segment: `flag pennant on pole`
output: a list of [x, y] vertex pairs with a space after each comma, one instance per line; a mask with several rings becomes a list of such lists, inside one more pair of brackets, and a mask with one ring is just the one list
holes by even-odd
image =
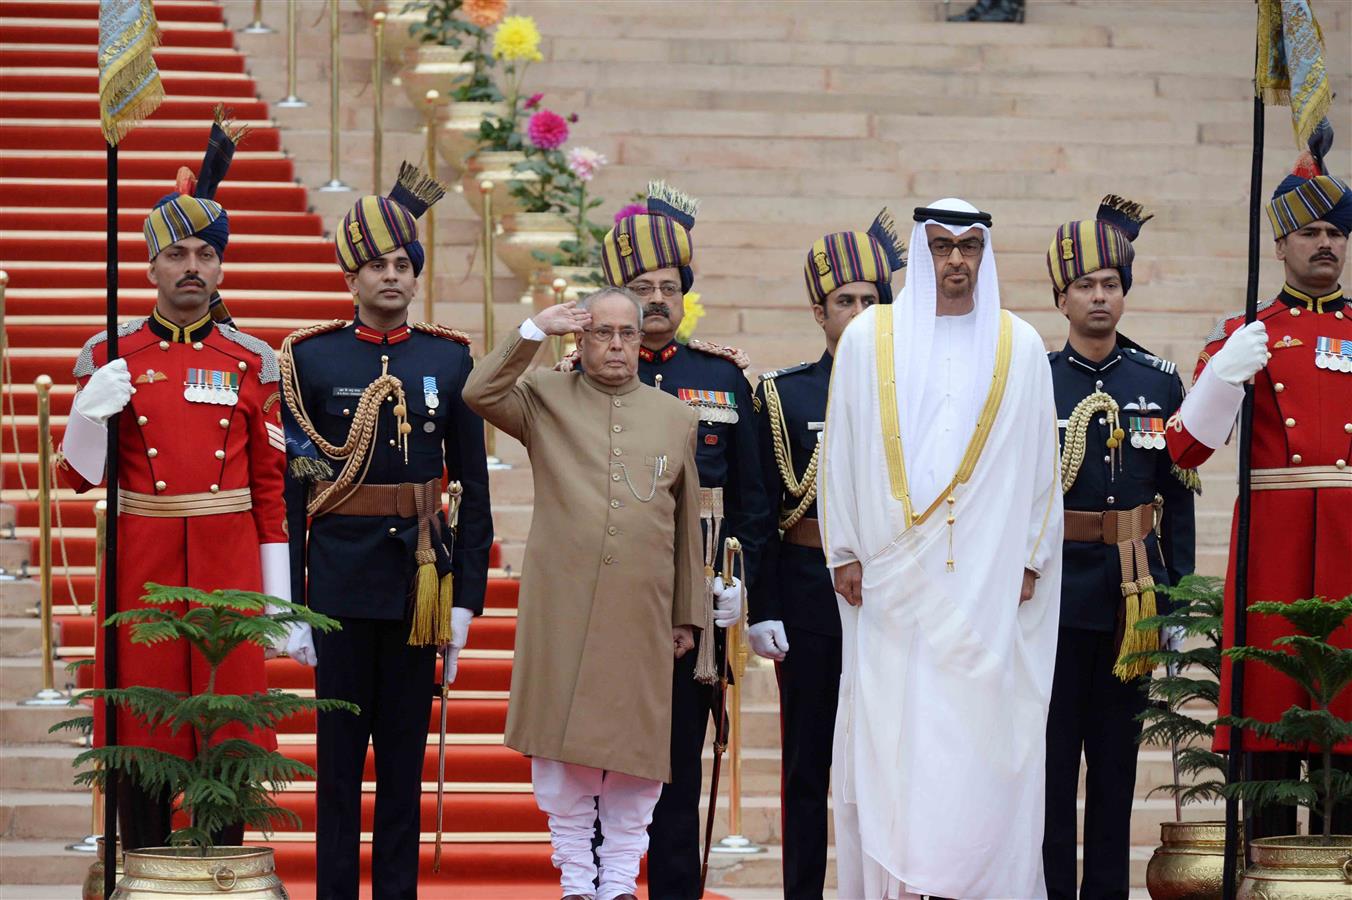
[[1257, 95], [1267, 105], [1290, 105], [1297, 146], [1303, 148], [1331, 105], [1332, 93], [1323, 57], [1323, 37], [1308, 0], [1258, 0], [1257, 61], [1255, 84]]
[[164, 99], [164, 88], [152, 54], [159, 42], [159, 31], [151, 0], [99, 0], [99, 100], [102, 131], [108, 144], [115, 146], [137, 123], [151, 115]]

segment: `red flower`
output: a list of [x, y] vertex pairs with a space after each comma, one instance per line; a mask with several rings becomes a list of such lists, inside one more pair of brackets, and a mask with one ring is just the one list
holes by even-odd
[[528, 98], [523, 107], [528, 110], [534, 109], [538, 107], [544, 95], [543, 93], [535, 93]]
[[642, 215], [646, 215], [648, 211], [646, 205], [637, 203], [631, 203], [622, 207], [615, 213], [614, 218], [615, 223], [618, 224], [624, 219], [633, 216]]
[[567, 141], [569, 134], [568, 124], [563, 117], [547, 109], [542, 109], [531, 116], [527, 126], [527, 134], [532, 145], [543, 150], [555, 150]]

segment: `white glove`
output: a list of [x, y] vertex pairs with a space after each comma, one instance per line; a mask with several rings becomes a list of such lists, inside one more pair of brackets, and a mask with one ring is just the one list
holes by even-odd
[[1178, 652], [1182, 651], [1185, 638], [1185, 632], [1183, 626], [1167, 626], [1161, 629], [1160, 638], [1160, 642], [1162, 649]]
[[1266, 325], [1260, 321], [1255, 321], [1234, 332], [1207, 364], [1221, 380], [1231, 385], [1241, 385], [1253, 377], [1256, 372], [1265, 366], [1268, 358]]
[[[285, 542], [260, 544], [260, 560], [263, 584], [263, 592], [269, 596], [290, 602], [291, 594], [289, 546]], [[307, 666], [314, 667], [317, 663], [317, 654], [310, 625], [300, 622], [290, 622], [285, 637], [279, 637], [271, 647], [265, 649], [265, 659], [285, 655]], [[265, 608], [267, 615], [274, 615], [282, 611], [281, 607], [268, 603]]]
[[749, 626], [747, 634], [749, 646], [758, 656], [775, 661], [783, 661], [790, 650], [782, 620], [766, 620]]
[[727, 628], [735, 624], [740, 620], [742, 613], [742, 584], [734, 577], [730, 585], [726, 585], [722, 576], [716, 576], [713, 583], [713, 588], [715, 595], [714, 623], [719, 627]]
[[77, 395], [74, 405], [75, 411], [96, 424], [105, 425], [108, 419], [126, 406], [134, 392], [130, 375], [125, 359], [118, 358], [97, 369]]
[[471, 621], [475, 618], [473, 612], [467, 608], [459, 607], [452, 607], [451, 638], [450, 642], [442, 647], [444, 659], [443, 664], [448, 672], [446, 679], [448, 683], [453, 683], [457, 675], [459, 654], [466, 644]]

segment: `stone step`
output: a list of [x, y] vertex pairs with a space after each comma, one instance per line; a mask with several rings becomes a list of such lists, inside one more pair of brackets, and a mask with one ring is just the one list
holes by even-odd
[[28, 615], [36, 607], [41, 594], [39, 581], [35, 578], [25, 578], [23, 579], [0, 579], [0, 617], [15, 617]]
[[[64, 846], [71, 841], [0, 839], [0, 869], [4, 874], [4, 883], [8, 885], [81, 885], [92, 862], [91, 854], [67, 851]], [[63, 893], [67, 897], [79, 896], [77, 892]], [[5, 896], [10, 896], [8, 887]]]
[[0, 619], [0, 657], [21, 657], [41, 654], [42, 642], [40, 624], [39, 620], [29, 617], [9, 617]]
[[94, 825], [91, 821], [91, 798], [88, 792], [61, 792], [30, 790], [0, 790], [0, 833], [9, 839], [42, 839], [75, 841], [84, 837]]
[[49, 729], [58, 723], [82, 714], [80, 710], [68, 706], [50, 707], [30, 707], [11, 700], [0, 701], [0, 750], [15, 745], [23, 745], [50, 742], [65, 748], [67, 742], [72, 742], [77, 738], [73, 733], [49, 734]]
[[38, 791], [70, 794], [87, 799], [89, 793], [88, 789], [78, 787], [72, 782], [77, 771], [73, 766], [73, 761], [81, 750], [75, 746], [52, 743], [33, 743], [20, 745], [5, 744], [0, 746], [0, 791]]

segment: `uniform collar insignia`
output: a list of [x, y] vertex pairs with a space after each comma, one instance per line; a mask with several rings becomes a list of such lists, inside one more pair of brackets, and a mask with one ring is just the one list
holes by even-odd
[[382, 331], [370, 327], [362, 323], [358, 316], [354, 321], [354, 333], [357, 339], [371, 343], [385, 345], [392, 345], [408, 340], [411, 335], [411, 330], [407, 322], [389, 331]]
[[1347, 302], [1340, 286], [1328, 294], [1316, 297], [1297, 289], [1285, 283], [1278, 299], [1292, 307], [1300, 307], [1312, 312], [1320, 313], [1337, 311], [1343, 308]]
[[190, 344], [202, 340], [212, 331], [214, 324], [209, 314], [204, 316], [196, 322], [186, 327], [176, 325], [161, 315], [158, 309], [154, 309], [148, 321], [148, 328], [157, 336], [172, 343], [181, 343]]
[[1068, 363], [1084, 371], [1097, 374], [1107, 371], [1115, 366], [1121, 361], [1122, 355], [1120, 348], [1116, 348], [1103, 360], [1096, 363], [1085, 359], [1076, 353], [1068, 341], [1063, 351]]
[[653, 363], [664, 363], [669, 361], [675, 356], [679, 349], [679, 344], [673, 340], [664, 347], [657, 351], [652, 351], [645, 347], [640, 346], [639, 352], [640, 360], [644, 362]]

